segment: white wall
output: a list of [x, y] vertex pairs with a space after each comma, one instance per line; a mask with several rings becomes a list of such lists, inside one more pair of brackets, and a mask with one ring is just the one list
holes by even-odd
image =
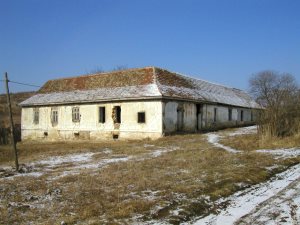
[[[169, 133], [178, 131], [195, 131], [197, 126], [196, 110], [196, 106], [194, 103], [184, 102], [171, 101], [167, 101], [163, 103], [163, 108], [164, 114], [163, 118], [164, 128], [164, 132]], [[182, 110], [183, 112], [183, 125], [181, 129], [182, 130], [179, 129], [178, 120], [178, 110]]]
[[[252, 123], [251, 118], [251, 110], [249, 109], [240, 108], [228, 106], [208, 104], [202, 104], [201, 111], [201, 116], [198, 118], [201, 119], [201, 126], [200, 130], [215, 129], [225, 127], [230, 127], [249, 124]], [[197, 130], [197, 110], [196, 103], [177, 101], [164, 101], [163, 106], [163, 125], [165, 133], [171, 133], [179, 131], [187, 131], [192, 132]], [[183, 110], [183, 119], [184, 123], [182, 129], [178, 129], [178, 110]], [[233, 120], [229, 121], [229, 107], [232, 111], [232, 119]], [[214, 121], [215, 107], [217, 111], [216, 117], [216, 121]], [[241, 112], [243, 109], [243, 121], [241, 121]]]
[[[22, 140], [31, 139], [45, 139], [49, 140], [80, 139], [112, 139], [113, 134], [118, 135], [120, 139], [158, 138], [162, 136], [162, 103], [159, 101], [149, 101], [145, 102], [129, 102], [97, 104], [74, 105], [62, 106], [57, 106], [58, 112], [58, 123], [56, 126], [52, 126], [50, 114], [51, 114], [51, 107], [39, 107], [39, 124], [33, 124], [33, 108], [22, 108]], [[121, 123], [119, 129], [115, 129], [112, 117], [112, 110], [114, 106], [121, 106]], [[81, 117], [80, 122], [72, 122], [72, 107], [76, 107], [76, 106], [80, 108], [80, 113]], [[99, 106], [104, 106], [106, 110], [106, 122], [103, 124], [99, 123]], [[145, 112], [146, 118], [146, 123], [137, 123], [137, 112]], [[44, 136], [44, 132], [48, 132], [48, 136]], [[79, 136], [74, 134], [79, 132]]]

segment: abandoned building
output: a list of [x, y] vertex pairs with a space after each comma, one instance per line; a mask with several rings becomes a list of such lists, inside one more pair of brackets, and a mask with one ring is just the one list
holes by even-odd
[[147, 67], [136, 69], [132, 69], [52, 80], [50, 80], [33, 96], [21, 103], [22, 109], [22, 140], [30, 140], [42, 139], [46, 140], [105, 139], [125, 139], [158, 138], [168, 134], [179, 132], [192, 132], [253, 124], [255, 120], [255, 110], [259, 108], [256, 102], [247, 94], [239, 89], [231, 88], [201, 80], [192, 78], [156, 67]]

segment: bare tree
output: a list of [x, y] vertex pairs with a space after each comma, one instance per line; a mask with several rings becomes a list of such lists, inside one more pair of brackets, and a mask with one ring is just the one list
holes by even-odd
[[124, 70], [128, 69], [127, 65], [119, 65], [115, 66], [112, 70], [111, 68], [111, 71], [115, 71]]
[[112, 69], [108, 70], [104, 70], [101, 66], [99, 68], [98, 66], [94, 69], [93, 69], [85, 74], [88, 75], [101, 73], [110, 72], [124, 70], [128, 69], [129, 68], [125, 65], [116, 65], [118, 66], [114, 66]]
[[292, 75], [284, 73], [282, 74], [272, 71], [262, 71], [252, 76], [249, 81], [250, 87], [250, 92], [255, 96], [256, 100], [264, 109], [259, 114], [258, 121], [260, 134], [267, 136], [285, 136], [292, 135], [299, 132], [300, 128], [300, 109], [299, 88], [295, 79]]

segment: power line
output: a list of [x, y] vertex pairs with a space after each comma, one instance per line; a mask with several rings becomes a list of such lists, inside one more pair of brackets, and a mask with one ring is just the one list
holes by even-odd
[[[28, 86], [35, 87], [41, 87], [41, 86], [30, 84], [18, 82], [9, 80], [8, 82], [15, 83], [16, 84]], [[4, 80], [0, 80], [2, 82], [6, 82]]]

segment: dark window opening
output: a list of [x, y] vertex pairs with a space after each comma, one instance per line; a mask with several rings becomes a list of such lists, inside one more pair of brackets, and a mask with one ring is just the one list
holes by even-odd
[[113, 139], [118, 139], [119, 137], [119, 135], [115, 134], [113, 134]]
[[196, 104], [196, 111], [197, 125], [197, 129], [199, 130], [201, 129], [201, 125], [202, 113], [203, 108], [201, 104]]
[[228, 110], [228, 120], [231, 121], [232, 121], [232, 109], [230, 107]]
[[217, 122], [217, 108], [214, 108], [214, 122]]
[[99, 107], [99, 123], [105, 123], [105, 107]]
[[202, 105], [200, 104], [196, 104], [196, 113], [197, 115], [202, 113]]
[[241, 110], [241, 121], [244, 121], [244, 112], [245, 111]]
[[138, 112], [138, 123], [145, 123], [145, 112]]
[[75, 122], [79, 122], [80, 120], [80, 114], [79, 107], [73, 107], [72, 110], [72, 121]]
[[114, 123], [121, 123], [121, 108], [120, 106], [116, 106], [113, 108], [113, 112], [112, 116]]

